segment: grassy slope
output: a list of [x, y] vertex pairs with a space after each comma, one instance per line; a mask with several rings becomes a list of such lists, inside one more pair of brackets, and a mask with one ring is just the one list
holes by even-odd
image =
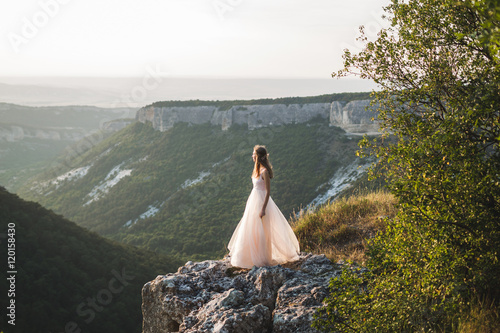
[[366, 260], [365, 251], [368, 239], [372, 237], [379, 231], [384, 230], [384, 218], [393, 218], [397, 211], [397, 204], [393, 195], [383, 191], [379, 191], [366, 194], [345, 197], [324, 205], [311, 212], [307, 212], [293, 221], [292, 225], [300, 243], [302, 251], [324, 254], [335, 262], [342, 260], [350, 260], [362, 264]]

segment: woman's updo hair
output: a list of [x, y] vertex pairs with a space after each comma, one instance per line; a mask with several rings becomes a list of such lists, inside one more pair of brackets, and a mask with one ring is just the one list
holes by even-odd
[[259, 145], [255, 145], [254, 150], [257, 156], [256, 157], [255, 165], [254, 166], [253, 177], [259, 177], [261, 172], [261, 166], [263, 166], [268, 172], [270, 178], [273, 178], [273, 173], [272, 166], [269, 160], [269, 155], [266, 150], [265, 146]]

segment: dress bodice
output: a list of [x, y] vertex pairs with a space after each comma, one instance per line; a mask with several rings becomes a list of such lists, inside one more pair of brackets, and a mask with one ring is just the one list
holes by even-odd
[[262, 177], [262, 173], [258, 178], [252, 177], [253, 187], [255, 189], [261, 190], [265, 190], [265, 183], [263, 178]]

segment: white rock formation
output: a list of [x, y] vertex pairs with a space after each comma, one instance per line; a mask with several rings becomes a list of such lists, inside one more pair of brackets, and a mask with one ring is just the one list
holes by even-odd
[[376, 117], [376, 111], [366, 111], [369, 106], [370, 100], [350, 101], [346, 104], [336, 101], [329, 103], [294, 104], [242, 105], [234, 106], [227, 110], [221, 110], [216, 106], [170, 107], [146, 107], [139, 110], [136, 115], [137, 120], [144, 123], [151, 122], [154, 128], [161, 131], [165, 131], [173, 127], [175, 123], [183, 122], [191, 124], [199, 124], [210, 123], [214, 125], [220, 125], [223, 130], [227, 130], [232, 124], [246, 124], [249, 129], [253, 129], [276, 125], [303, 123], [316, 118], [323, 119], [331, 125], [341, 127], [351, 125], [349, 128], [356, 128], [352, 125], [375, 125], [369, 128], [376, 131], [378, 125], [371, 119]]

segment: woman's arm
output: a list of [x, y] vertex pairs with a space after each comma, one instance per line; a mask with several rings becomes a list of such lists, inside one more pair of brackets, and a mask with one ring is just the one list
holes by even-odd
[[265, 183], [266, 193], [266, 194], [263, 206], [259, 216], [261, 219], [264, 215], [265, 217], [265, 211], [269, 200], [270, 192], [270, 178], [267, 170], [266, 170], [262, 172], [262, 175]]

